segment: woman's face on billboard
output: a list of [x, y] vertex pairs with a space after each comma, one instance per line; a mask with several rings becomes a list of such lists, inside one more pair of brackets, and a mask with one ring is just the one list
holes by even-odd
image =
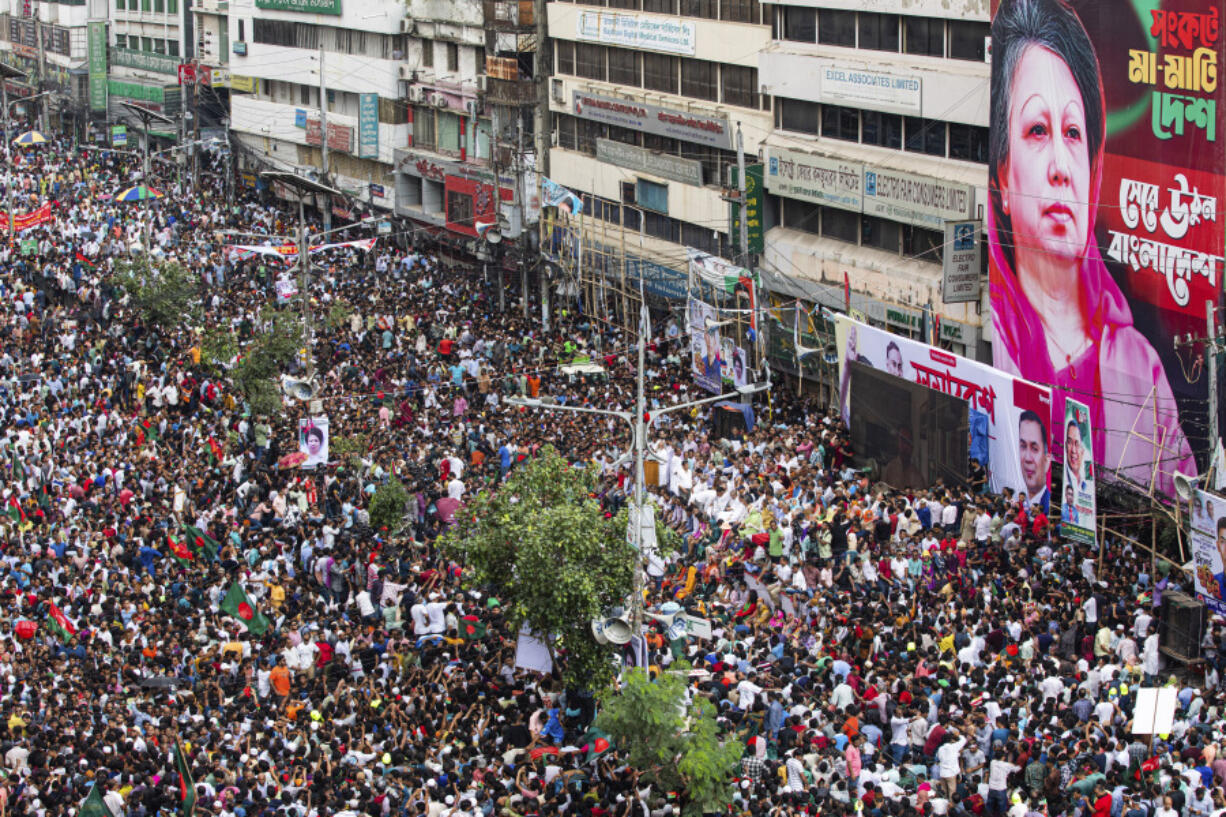
[[1011, 219], [1019, 267], [1037, 263], [1080, 262], [1089, 236], [1091, 164], [1087, 143], [1084, 104], [1074, 77], [1064, 60], [1044, 47], [1032, 45], [1025, 49], [1012, 79], [1009, 118], [1009, 159], [1002, 175], [1002, 205]]

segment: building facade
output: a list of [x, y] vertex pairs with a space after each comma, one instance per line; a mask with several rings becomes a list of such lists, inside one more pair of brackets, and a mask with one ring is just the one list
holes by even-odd
[[25, 115], [27, 107], [20, 99], [44, 91], [54, 92], [42, 104], [28, 106], [31, 114], [45, 109], [50, 119], [44, 118], [44, 124], [57, 125], [59, 119], [70, 120], [79, 119], [87, 112], [88, 90], [85, 67], [87, 55], [87, 22], [92, 15], [106, 17], [105, 0], [71, 0], [67, 2], [34, 2], [30, 0], [0, 0], [0, 60], [27, 73], [26, 81], [8, 80], [6, 89], [14, 114]]
[[326, 169], [328, 181], [346, 194], [345, 201], [332, 202], [332, 215], [345, 219], [390, 210], [396, 204], [392, 170], [394, 149], [408, 144], [411, 123], [399, 89], [407, 39], [404, 30], [406, 6], [397, 0], [231, 0], [227, 17], [231, 129], [243, 182], [256, 185], [256, 173], [263, 169]]
[[789, 0], [773, 5], [771, 39], [759, 56], [760, 92], [773, 98], [773, 126], [763, 145], [764, 182], [775, 223], [767, 232], [762, 268], [772, 291], [842, 308], [850, 298], [867, 319], [905, 335], [923, 335], [926, 315], [939, 316], [940, 340], [949, 350], [986, 360], [986, 284], [978, 299], [959, 303], [943, 302], [942, 262], [946, 222], [981, 219], [986, 201], [990, 55], [989, 0]]

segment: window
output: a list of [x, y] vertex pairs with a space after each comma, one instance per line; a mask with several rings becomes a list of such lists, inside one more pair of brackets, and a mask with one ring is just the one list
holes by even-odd
[[668, 185], [638, 178], [636, 188], [636, 204], [645, 209], [668, 213]]
[[568, 41], [555, 41], [556, 68], [556, 73], [560, 74], [575, 75], [575, 60], [573, 43]]
[[147, 12], [151, 11], [151, 0], [141, 0], [141, 12]]
[[115, 47], [123, 49], [127, 47], [127, 40], [126, 35], [117, 34], [115, 38]]
[[858, 243], [860, 227], [860, 218], [859, 214], [830, 207], [823, 207], [821, 212], [822, 236], [853, 244]]
[[750, 108], [756, 108], [758, 104], [758, 75], [757, 68], [751, 67], [746, 67], [724, 64], [722, 68], [722, 80], [723, 102], [728, 105]]
[[607, 0], [607, 7], [631, 10], [639, 10], [639, 4], [638, 0]]
[[311, 97], [310, 92], [312, 88], [308, 85], [302, 84], [298, 86], [299, 88], [299, 105], [308, 106], [311, 104]]
[[945, 136], [945, 122], [934, 120], [911, 117], [905, 117], [906, 137], [905, 150], [912, 152], [923, 153], [936, 156], [945, 156], [946, 151]]
[[681, 142], [674, 138], [645, 133], [643, 135], [643, 147], [649, 150], [655, 151], [659, 153], [676, 156], [681, 154]]
[[153, 0], [153, 10], [158, 13], [165, 13], [165, 0]]
[[638, 53], [629, 49], [615, 48], [607, 48], [608, 64], [608, 81], [618, 85], [634, 87], [640, 87], [642, 83], [642, 75]]
[[312, 24], [298, 23], [294, 23], [294, 45], [299, 48], [318, 49], [320, 46], [320, 28]]
[[988, 140], [988, 130], [984, 128], [956, 123], [949, 123], [949, 157], [951, 158], [982, 163], [987, 163]]
[[245, 40], [245, 23], [244, 19], [239, 19], [238, 22], [238, 31], [237, 29], [238, 36], [237, 38], [240, 42]]
[[455, 74], [459, 69], [458, 45], [455, 43], [446, 43], [446, 57], [447, 63], [446, 70], [450, 73]]
[[167, 13], [172, 14], [178, 14], [178, 0], [167, 0]]
[[985, 44], [985, 39], [990, 33], [990, 25], [985, 23], [962, 21], [949, 21], [949, 57], [954, 58], [984, 62], [986, 57]]
[[433, 46], [434, 44], [432, 40], [422, 40], [422, 51], [421, 66], [428, 68], [432, 68], [434, 64], [433, 53]]
[[641, 231], [642, 227], [642, 211], [626, 205], [622, 205], [622, 216], [625, 228], [628, 232], [637, 233]]
[[823, 105], [821, 110], [822, 118], [822, 128], [821, 135], [825, 138], [830, 138], [856, 142], [859, 141], [859, 109], [830, 105]]
[[456, 114], [445, 111], [439, 111], [436, 116], [437, 128], [437, 152], [448, 153], [458, 154], [460, 147], [460, 117]]
[[811, 43], [816, 42], [817, 32], [817, 18], [815, 9], [791, 6], [783, 6], [783, 40]]
[[943, 233], [908, 225], [902, 225], [903, 245], [903, 254], [918, 260], [936, 263], [941, 263], [942, 255]]
[[176, 57], [180, 56], [180, 43], [176, 40], [171, 40], [167, 42], [168, 55]]
[[471, 226], [473, 222], [473, 195], [452, 190], [447, 192], [446, 199], [446, 219], [448, 223]]
[[718, 101], [719, 97], [718, 78], [718, 68], [717, 63], [695, 59], [682, 59], [681, 64], [681, 96], [711, 101]]
[[680, 15], [686, 17], [696, 17], [710, 19], [718, 19], [718, 0], [680, 0]]
[[793, 99], [781, 98], [778, 105], [779, 117], [779, 125], [782, 129], [815, 135], [819, 132], [818, 125], [819, 107], [817, 103]]
[[619, 126], [607, 125], [607, 138], [611, 140], [631, 145], [638, 146], [641, 144], [641, 135], [639, 131], [629, 128], [624, 128]]
[[116, 10], [121, 11], [125, 9], [125, 4], [124, 0], [116, 0], [116, 6], [115, 4]]
[[424, 107], [416, 107], [414, 111], [413, 134], [413, 143], [414, 147], [433, 149], [436, 143], [435, 134], [435, 114], [433, 109]]
[[643, 0], [643, 11], [675, 15], [677, 14], [678, 4], [678, 0]]
[[822, 9], [818, 11], [818, 43], [837, 46], [856, 47], [856, 13], [849, 11], [841, 11]]
[[726, 21], [748, 23], [758, 23], [760, 19], [760, 9], [758, 0], [721, 0], [721, 19]]
[[583, 43], [575, 43], [575, 73], [581, 77], [603, 81], [606, 77], [604, 60], [605, 60], [604, 48], [598, 45]]
[[141, 37], [142, 46], [142, 50], [146, 52], [153, 52], [153, 41], [151, 37]]
[[577, 150], [576, 119], [567, 115], [559, 115], [557, 122], [558, 146], [564, 149], [573, 150]]
[[665, 55], [644, 53], [643, 58], [644, 87], [650, 90], [660, 91], [674, 94], [678, 93], [678, 58]]
[[644, 232], [648, 235], [656, 238], [674, 243], [680, 243], [680, 222], [663, 214], [646, 211], [644, 215]]
[[862, 12], [859, 16], [859, 48], [895, 52], [899, 51], [899, 15]]
[[865, 144], [870, 144], [893, 149], [901, 149], [903, 128], [901, 116], [865, 110], [861, 112], [862, 128], [861, 141]]
[[940, 20], [918, 17], [905, 17], [904, 32], [905, 37], [904, 48], [905, 52], [909, 54], [935, 56], [939, 57], [944, 55], [944, 21]]
[[861, 242], [863, 246], [873, 247], [895, 253], [899, 253], [900, 247], [901, 225], [897, 222], [871, 215], [861, 215]]
[[689, 247], [693, 247], [700, 251], [715, 255], [719, 255], [719, 233], [707, 227], [682, 222], [681, 227], [682, 243]]
[[821, 207], [813, 203], [796, 199], [782, 199], [782, 221], [784, 227], [805, 231], [816, 235], [820, 234], [820, 221]]
[[166, 45], [166, 41], [160, 38], [155, 38], [153, 41], [153, 49], [156, 54], [165, 54]]

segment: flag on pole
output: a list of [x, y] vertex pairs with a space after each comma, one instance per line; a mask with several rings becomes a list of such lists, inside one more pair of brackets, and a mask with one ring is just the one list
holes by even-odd
[[198, 552], [204, 551], [210, 559], [217, 560], [219, 553], [220, 543], [211, 537], [201, 529], [197, 527], [189, 525], [184, 525], [183, 528], [188, 537], [188, 541], [191, 547]]
[[176, 769], [179, 777], [179, 812], [186, 817], [190, 817], [194, 809], [197, 797], [194, 787], [194, 781], [191, 776], [190, 767], [179, 743], [177, 741], [173, 749]]
[[95, 781], [85, 799], [81, 804], [78, 813], [78, 817], [114, 817], [98, 788], [97, 782]]
[[24, 523], [26, 520], [26, 515], [20, 501], [15, 494], [9, 496], [7, 512], [11, 519], [15, 522]]
[[171, 554], [179, 564], [186, 567], [194, 561], [194, 555], [187, 545], [180, 539], [176, 538], [174, 534], [167, 534], [167, 546]]
[[222, 611], [240, 620], [246, 627], [249, 632], [258, 637], [263, 635], [271, 626], [269, 620], [256, 609], [247, 595], [238, 582], [234, 580], [219, 607]]

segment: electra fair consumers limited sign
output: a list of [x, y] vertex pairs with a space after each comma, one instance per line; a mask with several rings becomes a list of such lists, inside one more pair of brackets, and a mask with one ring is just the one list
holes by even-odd
[[728, 150], [732, 149], [731, 129], [727, 118], [707, 116], [686, 111], [667, 108], [638, 101], [574, 91], [572, 112], [579, 117], [679, 140]]

